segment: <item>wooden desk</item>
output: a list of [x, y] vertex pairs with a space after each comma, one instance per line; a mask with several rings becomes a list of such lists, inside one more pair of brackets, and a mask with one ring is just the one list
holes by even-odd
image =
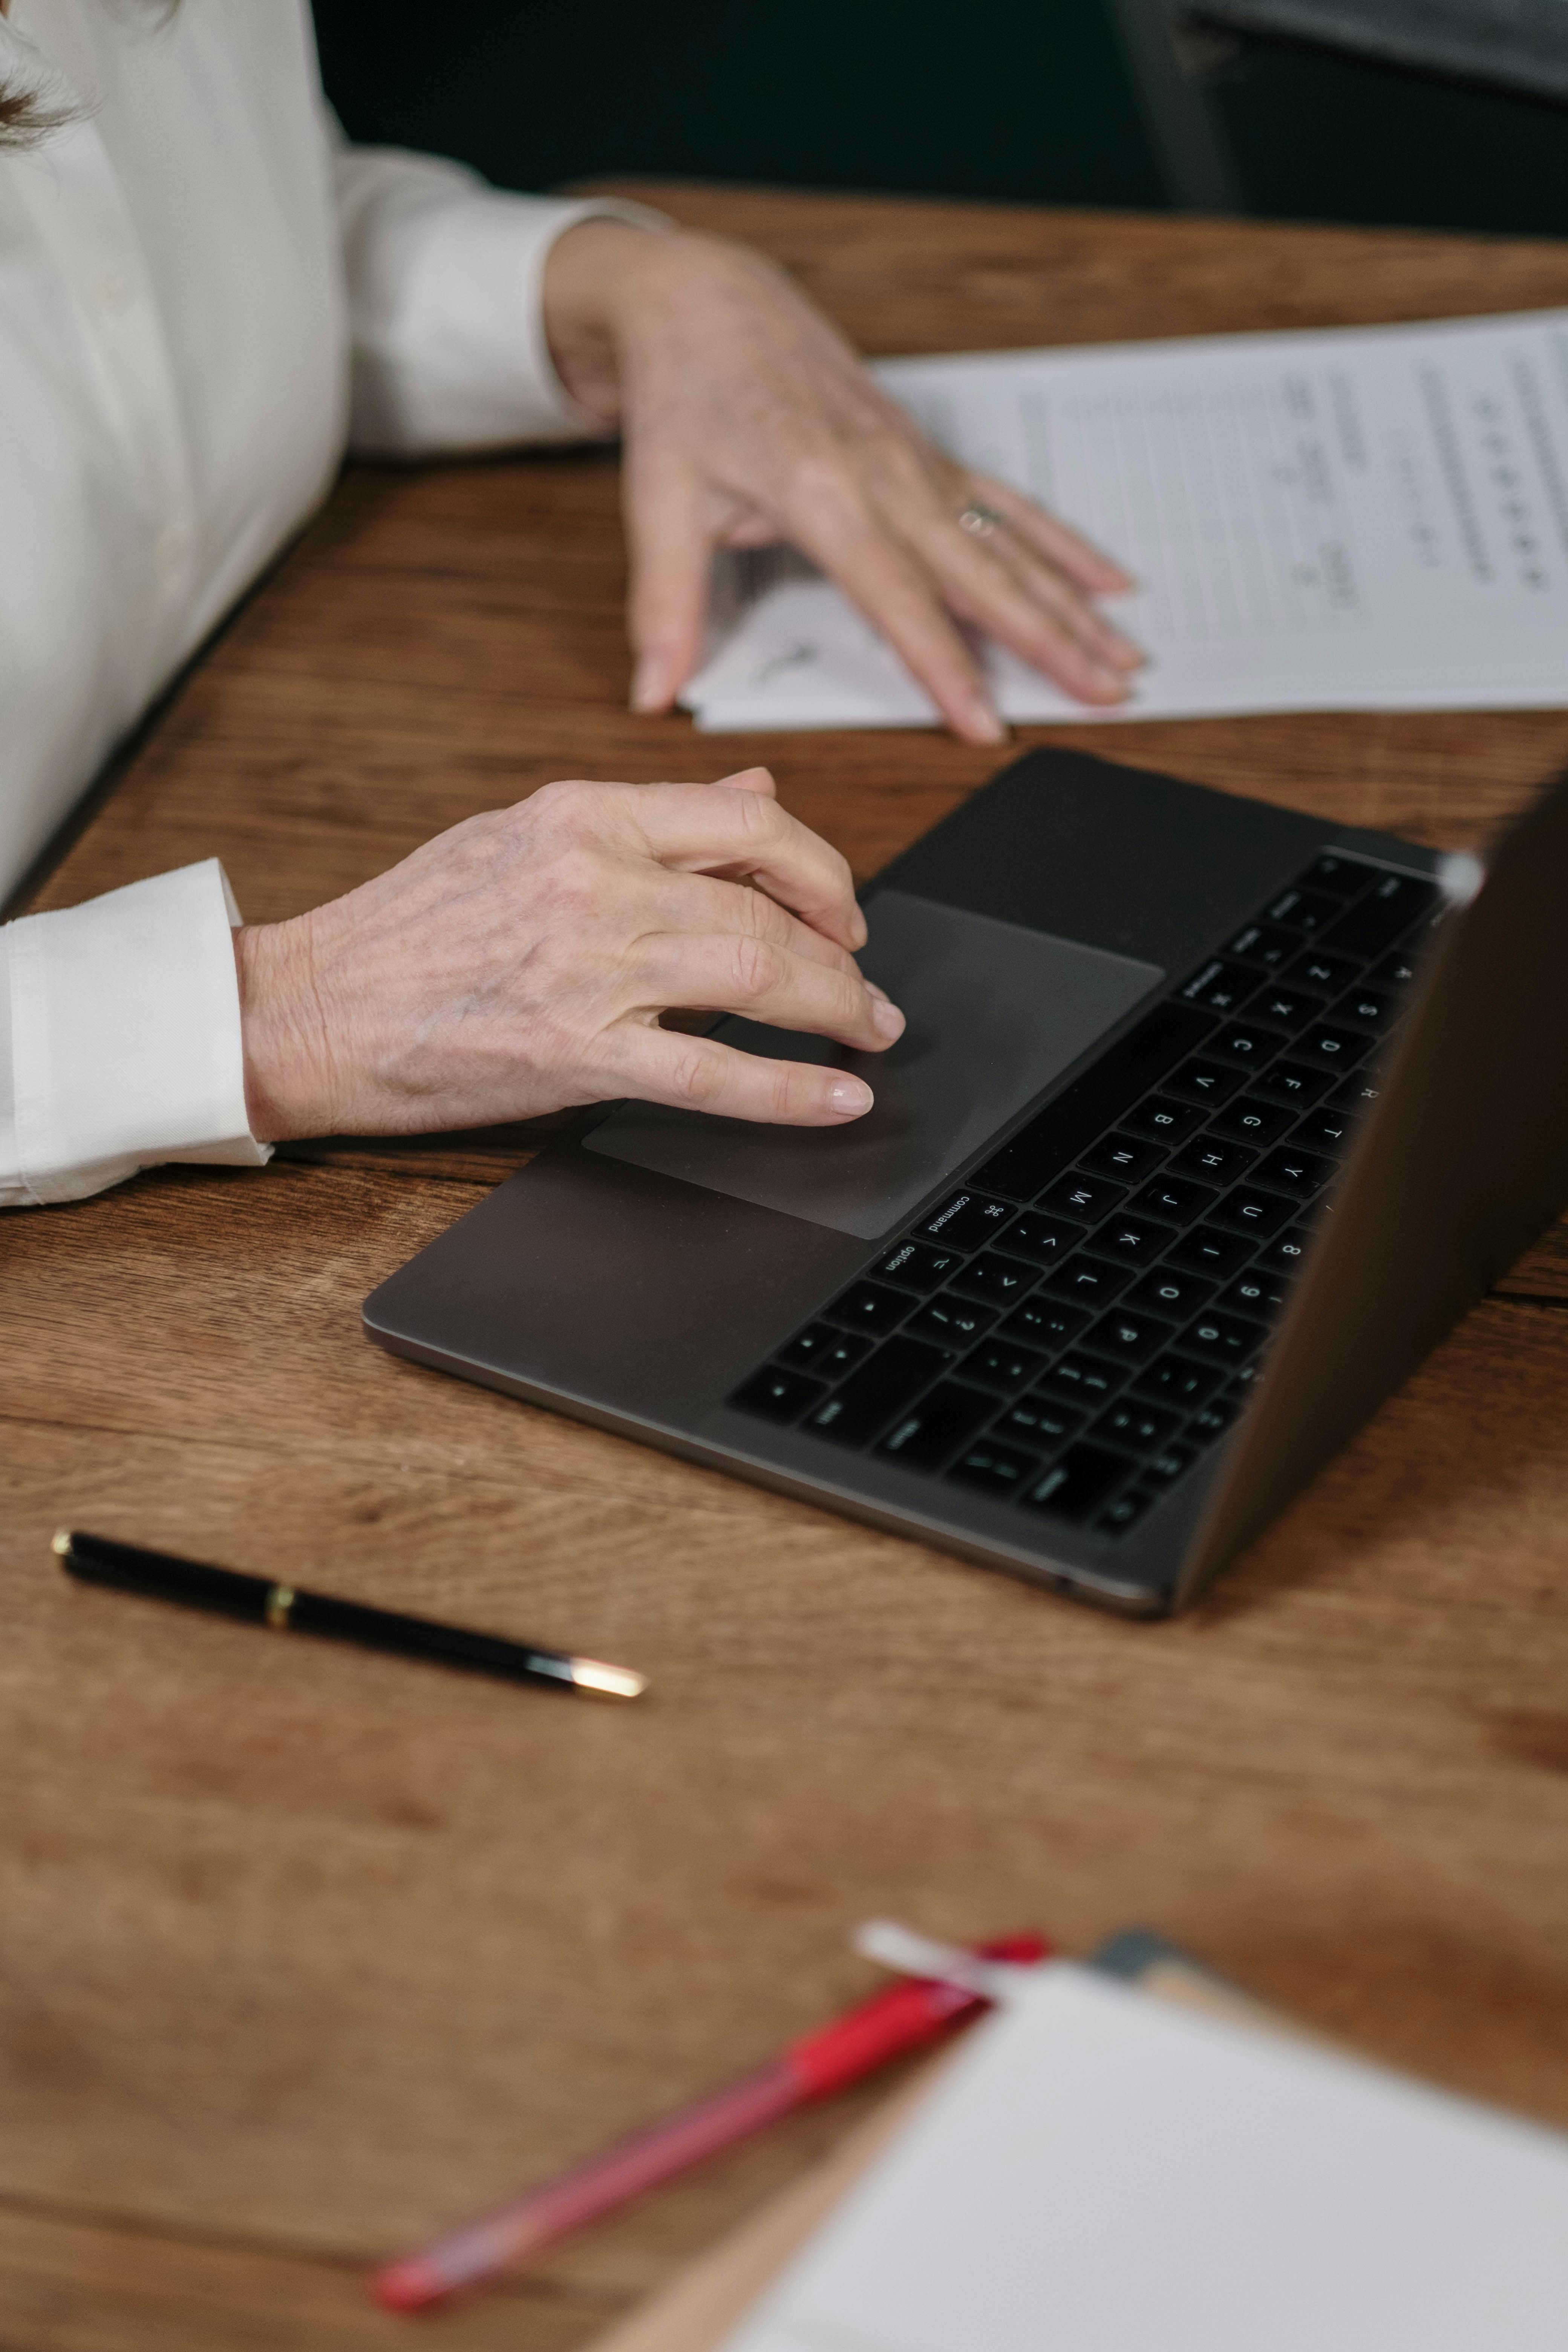
[[[1394, 2061], [1568, 2125], [1568, 1247], [1539, 1248], [1195, 1617], [1163, 1629], [1122, 1624], [384, 1356], [359, 1335], [360, 1298], [521, 1154], [519, 1138], [327, 1151], [258, 1173], [168, 1171], [81, 1205], [5, 1219], [0, 1399], [5, 1434], [4, 2094], [0, 2095], [0, 2344], [9, 2352], [314, 2352], [413, 2341], [362, 2299], [363, 2263], [765, 2053], [864, 1985], [845, 1933], [872, 1911], [956, 1936], [1040, 1920], [1077, 1949], [1123, 1922], [1156, 1922], [1272, 1999]], [[578, 455], [413, 472], [358, 469], [197, 676], [42, 896], [55, 905], [216, 850], [251, 917], [279, 918], [367, 877], [445, 824], [563, 774], [703, 778], [766, 757], [788, 804], [870, 870], [984, 779], [987, 755], [915, 732], [704, 741], [685, 722], [627, 717], [614, 460]], [[1568, 247], [668, 190], [670, 209], [769, 245], [875, 350], [987, 346], [1441, 314], [1568, 300]], [[1446, 845], [1473, 844], [1568, 754], [1568, 715], [1296, 719], [1031, 731]], [[66, 1589], [46, 1547], [63, 1520], [624, 1656], [653, 1672], [658, 1696], [637, 1711], [580, 1708]], [[842, 2128], [843, 2108], [787, 2128], [435, 2326], [446, 2346], [563, 2352], [589, 2336]]]

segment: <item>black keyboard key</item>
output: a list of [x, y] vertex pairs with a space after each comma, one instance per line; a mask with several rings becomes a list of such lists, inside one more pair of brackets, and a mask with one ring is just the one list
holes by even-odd
[[1253, 1181], [1301, 1202], [1313, 1199], [1336, 1172], [1335, 1162], [1299, 1149], [1294, 1141], [1273, 1151], [1254, 1172]]
[[839, 1388], [809, 1413], [803, 1426], [838, 1444], [857, 1447], [869, 1444], [929, 1384], [948, 1368], [949, 1359], [937, 1349], [900, 1335], [879, 1349]]
[[[1217, 1196], [1216, 1184], [1197, 1182], [1186, 1176], [1164, 1175], [1145, 1187], [1131, 1203], [1134, 1211], [1165, 1222], [1169, 1226], [1181, 1226], [1196, 1221], [1207, 1212]], [[1097, 1240], [1097, 1247], [1104, 1247], [1110, 1227]]]
[[965, 1349], [988, 1332], [996, 1321], [996, 1309], [946, 1292], [925, 1303], [910, 1319], [906, 1336], [956, 1351]]
[[1324, 1016], [1329, 1001], [1326, 995], [1281, 982], [1266, 985], [1247, 1007], [1247, 1023], [1265, 1025], [1290, 1036]]
[[1246, 1234], [1259, 1242], [1272, 1237], [1300, 1213], [1297, 1202], [1255, 1189], [1250, 1185], [1241, 1185], [1224, 1197], [1214, 1212], [1213, 1223], [1239, 1235]]
[[1119, 1307], [1100, 1318], [1085, 1335], [1083, 1346], [1114, 1360], [1132, 1365], [1143, 1363], [1161, 1351], [1174, 1336], [1174, 1323], [1141, 1313], [1131, 1314]]
[[1216, 1310], [1258, 1318], [1272, 1319], [1281, 1312], [1289, 1296], [1291, 1275], [1264, 1268], [1255, 1264], [1229, 1285], [1215, 1302]]
[[[1393, 950], [1366, 975], [1371, 985], [1383, 989], [1402, 990], [1408, 987], [1415, 979], [1417, 967], [1416, 958], [1408, 948]], [[1345, 984], [1349, 985], [1354, 975], [1348, 972]]]
[[1039, 1291], [1007, 1317], [999, 1328], [1004, 1336], [1051, 1353], [1075, 1340], [1092, 1318], [1090, 1307], [1071, 1305]]
[[823, 1383], [794, 1370], [767, 1367], [752, 1375], [729, 1400], [730, 1403], [742, 1411], [781, 1424], [791, 1424], [825, 1394]]
[[1291, 1049], [1292, 1058], [1310, 1067], [1323, 1067], [1337, 1073], [1354, 1069], [1373, 1049], [1373, 1039], [1363, 1033], [1335, 1024], [1318, 1025], [1294, 1041]]
[[1216, 1139], [1256, 1148], [1265, 1147], [1289, 1130], [1297, 1113], [1282, 1105], [1261, 1101], [1250, 1090], [1216, 1112], [1204, 1139]]
[[1109, 1402], [1121, 1387], [1126, 1376], [1126, 1368], [1075, 1352], [1065, 1357], [1044, 1376], [1039, 1385], [1044, 1394], [1090, 1411]]
[[1203, 1123], [1205, 1113], [1200, 1106], [1163, 1095], [1152, 1095], [1124, 1115], [1122, 1125], [1129, 1131], [1173, 1147], [1183, 1141]]
[[952, 1280], [952, 1291], [1005, 1308], [1019, 1303], [1040, 1279], [1038, 1267], [998, 1252], [986, 1252], [970, 1261]]
[[1039, 1206], [1047, 1212], [1092, 1223], [1108, 1214], [1126, 1198], [1127, 1187], [1075, 1171], [1058, 1180], [1043, 1194]]
[[1170, 1409], [1129, 1397], [1106, 1409], [1091, 1425], [1088, 1435], [1136, 1452], [1146, 1452], [1167, 1442], [1181, 1425], [1181, 1414]]
[[975, 1174], [976, 1186], [1018, 1202], [1031, 1201], [1092, 1141], [1119, 1120], [1124, 1110], [1162, 1081], [1167, 1071], [1197, 1050], [1214, 1024], [1213, 1017], [1194, 1007], [1166, 1001], [1157, 1005], [994, 1154]]
[[1286, 987], [1302, 989], [1330, 996], [1337, 995], [1361, 977], [1358, 959], [1338, 955], [1315, 946], [1305, 950], [1285, 968], [1279, 978]]
[[1216, 1136], [1212, 1129], [1189, 1142], [1172, 1163], [1169, 1174], [1171, 1178], [1194, 1180], [1213, 1191], [1237, 1181], [1252, 1166], [1258, 1155], [1255, 1150]]
[[1137, 1184], [1162, 1164], [1165, 1150], [1159, 1145], [1115, 1129], [1080, 1155], [1080, 1168], [1121, 1184]]
[[1181, 1322], [1207, 1303], [1216, 1286], [1211, 1281], [1174, 1267], [1168, 1262], [1146, 1274], [1127, 1295], [1123, 1303], [1131, 1312], [1142, 1311], [1170, 1318], [1173, 1322]]
[[1344, 914], [1344, 899], [1293, 885], [1278, 896], [1265, 910], [1265, 922], [1310, 938], [1315, 936]]
[[1256, 969], [1224, 958], [1213, 958], [1184, 983], [1179, 992], [1182, 1000], [1225, 1015], [1236, 1013], [1258, 984]]
[[1007, 1229], [1007, 1249], [1046, 1266], [1061, 1263], [1088, 1235], [1085, 1224], [1047, 1216], [1036, 1212], [1026, 1212]]
[[881, 1335], [892, 1330], [910, 1312], [912, 1302], [910, 1296], [870, 1280], [863, 1280], [855, 1284], [831, 1305], [822, 1310], [825, 1317], [850, 1329]]
[[1167, 1262], [1189, 1272], [1217, 1280], [1226, 1280], [1245, 1265], [1256, 1244], [1251, 1239], [1205, 1223], [1180, 1236], [1168, 1253]]
[[994, 1410], [995, 1398], [943, 1381], [894, 1423], [877, 1448], [878, 1454], [925, 1473], [940, 1469], [962, 1445], [967, 1443]]
[[1348, 1109], [1353, 1114], [1369, 1109], [1379, 1098], [1382, 1087], [1375, 1071], [1356, 1074], [1347, 1078], [1329, 1096], [1329, 1107]]
[[1086, 1443], [1073, 1445], [1029, 1485], [1022, 1499], [1027, 1507], [1074, 1523], [1080, 1523], [1098, 1511], [1127, 1478], [1133, 1465], [1127, 1456]]
[[960, 1190], [924, 1221], [918, 1233], [925, 1240], [964, 1254], [979, 1249], [998, 1237], [1016, 1214], [1013, 1206], [976, 1191]]
[[1144, 1216], [1123, 1213], [1110, 1218], [1094, 1238], [1095, 1253], [1137, 1267], [1157, 1259], [1173, 1237], [1175, 1227], [1169, 1222], [1153, 1223]]
[[1267, 1326], [1253, 1319], [1209, 1310], [1198, 1318], [1179, 1340], [1179, 1348], [1205, 1360], [1232, 1366], [1247, 1362], [1257, 1354], [1268, 1338]]
[[994, 1433], [1043, 1454], [1058, 1449], [1082, 1427], [1085, 1416], [1083, 1410], [1033, 1392], [1015, 1402], [994, 1422]]
[[969, 1446], [947, 1474], [950, 1480], [1005, 1499], [1013, 1496], [1039, 1467], [1039, 1456], [987, 1437]]
[[1402, 1007], [1397, 992], [1366, 986], [1351, 989], [1334, 1004], [1328, 1016], [1332, 1023], [1364, 1030], [1374, 1036], [1382, 1034], [1398, 1016]]
[[1140, 1465], [1140, 1479], [1163, 1486], [1169, 1486], [1183, 1475], [1197, 1458], [1197, 1449], [1189, 1444], [1178, 1441], [1164, 1446]]
[[877, 1279], [889, 1282], [924, 1295], [940, 1286], [962, 1262], [961, 1255], [952, 1249], [939, 1249], [908, 1239], [899, 1244], [871, 1271]]
[[1423, 915], [1431, 909], [1439, 896], [1436, 885], [1407, 876], [1385, 873], [1348, 912], [1319, 936], [1319, 943], [1333, 951], [1367, 961], [1385, 954]]
[[1214, 1398], [1189, 1419], [1185, 1433], [1186, 1440], [1201, 1446], [1212, 1444], [1226, 1433], [1234, 1423], [1240, 1410], [1240, 1399], [1226, 1393]]
[[1110, 1535], [1120, 1535], [1128, 1532], [1144, 1517], [1158, 1497], [1135, 1487], [1123, 1493], [1103, 1509], [1094, 1522], [1097, 1530]]
[[817, 1321], [776, 1352], [776, 1361], [791, 1369], [808, 1370], [816, 1377], [830, 1383], [846, 1374], [862, 1359], [872, 1342]]
[[1226, 1384], [1224, 1369], [1214, 1364], [1194, 1362], [1169, 1353], [1142, 1367], [1131, 1383], [1132, 1391], [1184, 1413], [1198, 1409]]
[[1044, 1291], [1065, 1300], [1099, 1308], [1106, 1307], [1118, 1298], [1133, 1279], [1132, 1268], [1087, 1257], [1075, 1258], [1046, 1277]]
[[1281, 1051], [1281, 1036], [1275, 1030], [1248, 1022], [1228, 1023], [1205, 1047], [1205, 1059], [1238, 1066], [1251, 1072], [1262, 1066]]
[[1299, 1227], [1277, 1237], [1258, 1255], [1254, 1270], [1271, 1275], [1293, 1276], [1305, 1258], [1310, 1239], [1310, 1234]]
[[1380, 869], [1339, 852], [1331, 851], [1323, 854], [1299, 878], [1300, 886], [1308, 890], [1327, 892], [1347, 902], [1363, 894], [1377, 877]]
[[1219, 1065], [1199, 1057], [1186, 1064], [1165, 1081], [1166, 1089], [1184, 1100], [1214, 1109], [1227, 1101], [1245, 1084], [1247, 1073], [1243, 1067]]
[[1299, 1123], [1291, 1142], [1315, 1152], [1342, 1156], [1348, 1149], [1356, 1123], [1352, 1114], [1330, 1108], [1311, 1112]]
[[1001, 1394], [1009, 1394], [1032, 1384], [1047, 1359], [1039, 1352], [1003, 1338], [994, 1338], [977, 1346], [958, 1369], [960, 1378]]
[[1279, 971], [1300, 952], [1301, 940], [1298, 933], [1255, 921], [1247, 926], [1227, 945], [1224, 951], [1226, 955], [1257, 966], [1265, 971]]
[[1311, 1108], [1332, 1083], [1332, 1072], [1325, 1067], [1309, 1066], [1288, 1058], [1275, 1063], [1254, 1081], [1252, 1091], [1257, 1098], [1300, 1111]]

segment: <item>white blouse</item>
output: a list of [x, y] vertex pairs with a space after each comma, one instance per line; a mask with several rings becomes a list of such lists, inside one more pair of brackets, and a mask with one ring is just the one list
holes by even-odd
[[[637, 208], [499, 194], [458, 165], [343, 144], [321, 93], [307, 0], [185, 0], [168, 22], [109, 0], [16, 0], [0, 26], [0, 84], [26, 83], [72, 110], [69, 123], [34, 148], [0, 153], [0, 903], [120, 739], [328, 488], [345, 449], [404, 455], [573, 438], [599, 431], [559, 383], [542, 331], [541, 278], [550, 244], [573, 221], [600, 212], [659, 225]], [[0, 928], [0, 1206], [77, 1199], [163, 1159], [258, 1164], [268, 1155], [247, 1129], [228, 885], [216, 860]]]

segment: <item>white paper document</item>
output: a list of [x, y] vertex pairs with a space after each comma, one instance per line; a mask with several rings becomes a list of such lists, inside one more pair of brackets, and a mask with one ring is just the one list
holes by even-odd
[[1561, 2352], [1568, 2338], [1568, 2139], [1311, 2045], [1194, 2014], [1086, 1969], [1061, 1963], [1041, 1971], [1038, 1986], [981, 2027], [911, 2126], [724, 2348], [726, 2352]]
[[[1086, 709], [1002, 648], [982, 650], [1001, 713], [1013, 720], [1132, 719], [1281, 709], [1514, 707], [1568, 704], [1568, 310], [1388, 328], [1218, 337], [1135, 345], [887, 362], [877, 370], [888, 388], [954, 457], [1024, 488], [1118, 559], [1141, 584], [1103, 607], [1151, 656], [1128, 704], [1114, 712]], [[791, 550], [721, 554], [708, 659], [682, 698], [704, 730], [935, 723], [935, 707], [843, 595]]]

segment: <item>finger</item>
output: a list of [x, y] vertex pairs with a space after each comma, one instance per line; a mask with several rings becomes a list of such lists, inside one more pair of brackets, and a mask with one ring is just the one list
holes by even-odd
[[696, 935], [727, 933], [759, 938], [770, 944], [859, 981], [878, 995], [884, 993], [864, 979], [852, 955], [846, 949], [800, 919], [766, 895], [750, 887], [703, 874], [675, 871], [662, 877], [665, 886], [648, 899], [648, 923], [676, 932]]
[[1065, 583], [1043, 574], [1026, 588], [994, 542], [982, 541], [942, 516], [926, 530], [918, 544], [952, 610], [1091, 706], [1114, 704], [1126, 698], [1126, 664], [1117, 657], [1107, 629]]
[[700, 483], [680, 459], [647, 453], [629, 442], [623, 468], [623, 504], [629, 562], [628, 631], [635, 656], [630, 707], [638, 713], [666, 710], [699, 665], [703, 641], [710, 551]]
[[696, 785], [658, 785], [630, 788], [630, 811], [649, 854], [664, 866], [752, 885], [799, 916], [803, 921], [851, 951], [864, 944], [866, 931], [847, 864], [837, 851], [759, 791]]
[[777, 1027], [806, 1032], [864, 1051], [881, 1052], [898, 1040], [905, 1026], [903, 1015], [883, 997], [873, 995], [852, 965], [846, 971], [795, 955], [774, 942], [735, 932], [697, 935], [671, 932], [647, 938], [641, 942], [631, 981], [645, 1011], [719, 1009]]
[[974, 662], [931, 578], [913, 555], [857, 499], [836, 498], [804, 516], [792, 533], [805, 552], [820, 564], [883, 635], [958, 735], [970, 741], [993, 745], [1005, 740], [1005, 731]]
[[1003, 513], [1022, 540], [1080, 586], [1099, 593], [1125, 592], [1138, 585], [1134, 576], [1095, 544], [1010, 485], [988, 475], [977, 474], [970, 478], [982, 500]]
[[617, 1033], [617, 1053], [611, 1082], [617, 1092], [637, 1098], [756, 1122], [826, 1127], [841, 1125], [864, 1115], [875, 1100], [869, 1087], [850, 1074], [813, 1065], [765, 1060], [706, 1039], [629, 1024]]
[[1023, 541], [1010, 526], [1004, 526], [993, 535], [973, 542], [981, 552], [1004, 567], [1031, 598], [1058, 617], [1095, 657], [1125, 673], [1142, 667], [1147, 657], [1141, 647], [1100, 611], [1089, 595]]

